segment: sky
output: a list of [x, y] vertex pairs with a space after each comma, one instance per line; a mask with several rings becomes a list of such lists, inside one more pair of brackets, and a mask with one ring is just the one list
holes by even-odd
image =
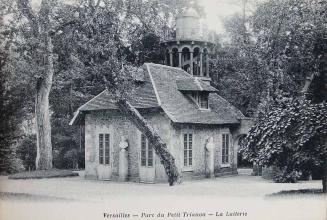
[[224, 32], [223, 24], [223, 20], [236, 13], [241, 13], [242, 11], [242, 0], [198, 0], [200, 5], [202, 5], [204, 8], [206, 16], [205, 23], [208, 25], [209, 29], [215, 30], [216, 32], [220, 33]]

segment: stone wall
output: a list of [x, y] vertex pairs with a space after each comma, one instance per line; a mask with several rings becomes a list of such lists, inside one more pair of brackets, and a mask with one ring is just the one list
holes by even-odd
[[[233, 138], [228, 127], [220, 126], [200, 126], [174, 125], [164, 112], [156, 112], [154, 113], [148, 113], [144, 116], [167, 144], [170, 151], [174, 156], [177, 167], [182, 173], [184, 180], [193, 179], [205, 178], [206, 167], [205, 166], [205, 143], [209, 137], [213, 137], [215, 145], [215, 176], [237, 173], [237, 149], [233, 143]], [[129, 145], [128, 151], [129, 161], [129, 181], [139, 181], [140, 158], [140, 138], [141, 132], [125, 117], [117, 111], [96, 111], [86, 114], [85, 119], [85, 177], [89, 179], [98, 179], [97, 167], [99, 163], [98, 146], [98, 133], [110, 133], [111, 138], [112, 180], [118, 180], [119, 158], [119, 144], [123, 135], [128, 141]], [[183, 134], [186, 132], [193, 132], [193, 164], [192, 168], [184, 167], [183, 160]], [[222, 168], [221, 161], [222, 133], [230, 134], [230, 164]], [[167, 182], [167, 176], [158, 156], [155, 156], [155, 182]]]
[[[183, 180], [199, 179], [204, 178], [206, 173], [205, 160], [205, 144], [208, 138], [213, 137], [215, 145], [215, 176], [237, 174], [237, 150], [234, 146], [233, 138], [228, 127], [216, 126], [195, 126], [179, 125], [175, 126], [165, 123], [165, 130], [170, 131], [166, 133], [165, 140], [168, 145], [170, 151], [173, 155], [175, 159], [176, 164], [181, 172]], [[183, 133], [193, 132], [193, 167], [184, 167], [183, 160]], [[222, 139], [222, 133], [226, 134], [230, 134], [230, 151], [229, 158], [230, 164], [222, 167], [221, 157]], [[164, 170], [159, 160], [157, 161], [156, 176], [158, 182], [166, 182], [167, 178]], [[167, 139], [168, 136], [171, 139]]]
[[125, 117], [116, 111], [98, 111], [86, 114], [85, 119], [85, 174], [86, 178], [97, 179], [98, 176], [97, 171], [97, 167], [99, 163], [98, 146], [98, 134], [102, 132], [110, 134], [111, 155], [112, 173], [112, 178], [115, 179], [118, 177], [119, 151], [119, 144], [123, 135], [128, 141], [129, 145], [128, 151], [129, 161], [129, 170], [130, 178], [137, 178], [139, 170], [138, 167], [138, 149], [134, 146], [138, 146], [137, 140], [137, 135], [138, 135], [136, 127]]

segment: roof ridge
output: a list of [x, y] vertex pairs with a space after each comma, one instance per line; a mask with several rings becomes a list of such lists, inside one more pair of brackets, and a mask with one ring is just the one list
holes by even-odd
[[150, 63], [145, 63], [145, 65], [147, 69], [151, 82], [152, 85], [158, 102], [159, 107], [160, 105], [161, 107], [161, 101], [156, 87], [155, 83], [153, 79], [153, 77], [150, 70], [150, 69], [148, 64]]
[[79, 107], [77, 111], [78, 111], [84, 106], [91, 102], [91, 101], [95, 99], [103, 93], [107, 91], [108, 92], [109, 92], [107, 88], [105, 89], [101, 92], [85, 103], [81, 106]]
[[108, 89], [107, 88], [105, 89], [101, 92], [88, 101], [82, 105], [74, 112], [74, 116], [73, 117], [69, 123], [69, 125], [73, 125], [74, 122], [79, 115], [80, 113], [80, 109], [85, 106], [92, 101], [98, 97], [103, 93], [107, 91], [108, 93]]
[[179, 67], [174, 67], [161, 64], [158, 64], [150, 62], [151, 63], [143, 63], [146, 65], [150, 65], [148, 64], [155, 66], [159, 66], [169, 69], [177, 70], [182, 73], [186, 76], [188, 76], [190, 78], [196, 78], [192, 76], [187, 72]]

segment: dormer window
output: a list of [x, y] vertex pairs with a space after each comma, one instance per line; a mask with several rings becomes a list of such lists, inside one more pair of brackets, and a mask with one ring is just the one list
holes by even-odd
[[214, 87], [210, 86], [210, 84], [203, 81], [202, 80], [195, 77], [190, 77], [188, 78], [180, 79], [176, 81], [176, 85], [178, 90], [189, 97], [191, 99], [195, 102], [200, 109], [205, 110], [209, 109], [209, 103], [208, 99], [209, 93], [216, 92], [218, 91]]
[[191, 97], [196, 103], [200, 109], [209, 109], [208, 98], [209, 93], [208, 92], [198, 91], [192, 91], [190, 95], [191, 95]]
[[208, 101], [208, 93], [204, 93], [203, 95], [203, 92], [200, 96], [200, 108], [207, 109], [209, 108]]

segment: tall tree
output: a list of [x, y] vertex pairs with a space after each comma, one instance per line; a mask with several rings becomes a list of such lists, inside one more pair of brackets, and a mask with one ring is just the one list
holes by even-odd
[[[323, 192], [326, 192], [327, 172], [327, 140], [326, 113], [327, 109], [326, 102], [327, 98], [326, 71], [326, 39], [327, 33], [324, 25], [327, 20], [327, 3], [321, 0], [301, 1], [284, 1], [272, 0], [259, 7], [254, 28], [257, 38], [256, 43], [263, 46], [257, 51], [268, 71], [268, 76], [272, 79], [273, 85], [277, 85], [273, 90], [270, 86], [271, 98], [268, 108], [262, 112], [246, 139], [245, 145], [240, 148], [245, 158], [255, 162], [260, 165], [277, 166], [282, 172], [275, 177], [275, 181], [296, 181], [303, 173], [318, 170], [322, 175]], [[291, 98], [283, 96], [282, 90], [290, 92], [289, 88], [295, 88]], [[275, 28], [272, 32], [267, 24], [276, 21]], [[270, 13], [276, 17], [272, 20], [264, 15]], [[300, 93], [303, 92], [305, 96]]]
[[69, 28], [65, 29], [62, 34], [66, 36], [65, 40], [74, 42], [74, 46], [71, 51], [70, 59], [75, 60], [75, 65], [79, 66], [79, 70], [87, 72], [88, 75], [105, 81], [105, 86], [111, 93], [116, 100], [119, 108], [147, 137], [152, 143], [157, 154], [160, 158], [168, 176], [169, 184], [172, 185], [179, 181], [179, 173], [175, 164], [172, 156], [158, 134], [151, 127], [136, 109], [129, 104], [126, 98], [128, 94], [124, 91], [130, 91], [133, 87], [128, 83], [134, 80], [131, 80], [131, 73], [137, 71], [137, 69], [125, 64], [124, 56], [118, 56], [117, 50], [122, 47], [122, 35], [120, 23], [120, 8], [119, 1], [115, 2], [108, 3], [102, 6], [92, 1], [86, 0], [82, 2], [82, 6], [71, 10], [76, 10], [76, 17], [66, 18], [72, 22], [66, 22], [71, 24]]
[[[298, 96], [304, 84], [306, 77], [318, 71], [319, 61], [317, 54], [316, 46], [318, 37], [324, 34], [325, 29], [323, 25], [326, 21], [326, 5], [325, 1], [319, 0], [303, 0], [297, 1], [289, 0], [285, 1], [279, 0], [270, 0], [257, 5], [256, 9], [253, 14], [246, 19], [247, 29], [245, 33], [246, 41], [244, 41], [244, 33], [239, 30], [244, 30], [244, 21], [241, 15], [237, 15], [226, 21], [225, 25], [227, 32], [229, 41], [224, 43], [222, 47], [218, 49], [217, 57], [213, 59], [214, 68], [212, 68], [213, 82], [223, 94], [233, 103], [241, 109], [249, 116], [257, 115], [269, 110], [269, 106], [277, 96], [275, 95], [275, 91], [282, 90], [290, 96]], [[240, 94], [237, 96], [229, 95], [235, 93]], [[236, 88], [235, 84], [242, 85]]]
[[16, 27], [15, 22], [8, 21], [7, 17], [12, 15], [14, 9], [13, 2], [9, 1], [2, 1], [2, 6], [0, 10], [0, 88], [0, 159], [0, 173], [11, 173], [20, 171], [22, 169], [21, 162], [16, 154], [16, 150], [17, 142], [23, 133], [20, 124], [22, 123], [25, 112], [24, 106], [28, 106], [23, 97], [28, 93], [26, 87], [22, 87], [16, 86], [12, 79], [11, 64], [11, 60], [12, 56], [11, 51], [11, 47], [15, 33], [13, 32]]
[[35, 91], [35, 110], [36, 124], [37, 146], [36, 169], [45, 170], [52, 168], [52, 154], [51, 131], [49, 108], [49, 95], [51, 90], [54, 71], [53, 48], [52, 40], [50, 34], [51, 29], [50, 24], [50, 15], [54, 1], [50, 0], [42, 0], [40, 10], [38, 14], [33, 13], [29, 0], [17, 0], [17, 5], [19, 10], [27, 18], [30, 29], [28, 36], [28, 40], [34, 40], [34, 48], [30, 48], [33, 50], [28, 51], [33, 58], [36, 59], [40, 71], [36, 76]]

